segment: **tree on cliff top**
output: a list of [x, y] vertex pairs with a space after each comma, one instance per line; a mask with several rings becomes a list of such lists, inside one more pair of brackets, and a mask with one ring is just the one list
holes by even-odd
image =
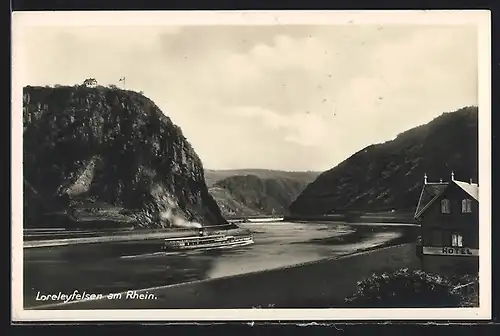
[[97, 86], [98, 83], [96, 79], [94, 78], [87, 78], [89, 79], [85, 79], [83, 83], [83, 86], [88, 87], [93, 87]]

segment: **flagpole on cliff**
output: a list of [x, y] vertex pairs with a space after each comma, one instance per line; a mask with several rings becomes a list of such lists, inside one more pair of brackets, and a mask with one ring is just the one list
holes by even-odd
[[126, 79], [125, 77], [121, 77], [119, 80], [119, 82], [123, 82], [123, 89], [126, 90]]

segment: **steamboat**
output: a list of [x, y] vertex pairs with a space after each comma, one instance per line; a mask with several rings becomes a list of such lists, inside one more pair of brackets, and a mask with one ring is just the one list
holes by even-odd
[[196, 235], [178, 238], [168, 238], [164, 239], [163, 250], [167, 251], [182, 250], [206, 249], [229, 248], [248, 245], [254, 243], [253, 237], [251, 233], [234, 235], [219, 232], [211, 233], [206, 233], [202, 228]]

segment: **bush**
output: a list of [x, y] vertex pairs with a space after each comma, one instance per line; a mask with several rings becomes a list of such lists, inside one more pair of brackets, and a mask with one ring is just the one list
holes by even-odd
[[455, 289], [455, 285], [447, 279], [437, 274], [430, 274], [419, 270], [413, 271], [406, 269], [402, 269], [392, 273], [388, 273], [374, 274], [368, 278], [358, 282], [358, 287], [356, 292], [345, 300], [349, 306], [368, 308], [382, 307], [386, 308], [417, 307], [458, 307], [462, 305], [463, 299], [461, 293]]
[[479, 307], [479, 277], [476, 275], [465, 275], [461, 276], [458, 276], [450, 280], [457, 284], [457, 291], [459, 291], [462, 297], [462, 306], [467, 307]]

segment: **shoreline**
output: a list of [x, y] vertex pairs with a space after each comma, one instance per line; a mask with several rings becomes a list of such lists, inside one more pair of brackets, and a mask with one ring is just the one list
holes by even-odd
[[[382, 252], [392, 248], [396, 248], [404, 246], [408, 244], [413, 245], [414, 241], [405, 236], [401, 236], [390, 240], [379, 245], [356, 250], [342, 255], [331, 257], [273, 268], [244, 273], [184, 282], [145, 288], [135, 289], [131, 289], [118, 293], [124, 296], [131, 291], [138, 294], [149, 293], [179, 288], [188, 288], [192, 286], [202, 285], [220, 282], [238, 280], [261, 275], [279, 273], [289, 270], [299, 270], [305, 267], [313, 266], [335, 262], [359, 256], [370, 255], [373, 253]], [[84, 305], [99, 304], [108, 300], [104, 297], [102, 298], [88, 299], [84, 300], [72, 301], [66, 303], [62, 302], [24, 307], [24, 309], [31, 310], [56, 309], [66, 309], [70, 310], [79, 308], [70, 308], [70, 306], [83, 304]], [[92, 308], [83, 308], [86, 309], [94, 309]]]
[[[23, 236], [23, 248], [38, 248], [58, 246], [64, 246], [80, 244], [95, 244], [121, 242], [155, 240], [167, 238], [174, 238], [191, 236], [198, 231], [193, 229], [177, 230], [145, 229], [144, 231], [139, 229], [127, 231], [124, 235], [122, 231], [116, 232], [106, 232], [106, 233], [97, 231], [93, 232], [83, 232], [79, 234], [74, 233], [78, 237], [69, 237], [57, 239], [50, 239], [54, 236], [48, 234], [49, 239], [32, 240], [26, 240], [27, 236]], [[246, 230], [239, 228], [226, 228], [225, 230], [222, 226], [213, 231], [220, 231], [231, 232], [235, 234], [242, 233]], [[81, 237], [80, 234], [84, 234], [96, 235], [91, 237]]]
[[331, 221], [340, 221], [349, 224], [365, 223], [396, 224], [418, 225], [417, 221], [413, 218], [413, 214], [397, 214], [391, 215], [385, 214], [352, 214], [347, 213], [347, 214], [316, 215], [295, 215], [285, 216], [283, 220], [293, 222], [305, 222], [316, 221], [320, 222]]

